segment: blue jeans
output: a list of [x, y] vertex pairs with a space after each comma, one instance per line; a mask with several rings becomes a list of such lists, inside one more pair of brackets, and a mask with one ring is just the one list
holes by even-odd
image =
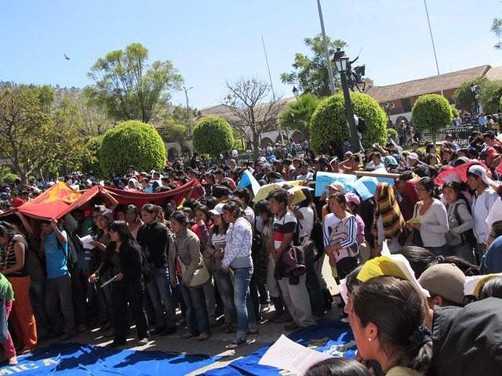
[[217, 270], [214, 275], [216, 284], [221, 297], [221, 299], [224, 305], [224, 314], [226, 323], [236, 323], [236, 318], [234, 300], [234, 292], [231, 278], [229, 273], [225, 273], [219, 270]]
[[237, 339], [245, 338], [250, 323], [253, 327], [256, 324], [256, 320], [251, 300], [249, 286], [253, 271], [253, 266], [245, 268], [237, 268], [233, 269], [234, 303], [236, 309], [237, 327]]
[[204, 296], [203, 287], [193, 288], [189, 288], [182, 284], [178, 287], [180, 287], [186, 307], [186, 323], [188, 331], [194, 335], [204, 332], [209, 333], [209, 322], [207, 313], [207, 309]]
[[163, 267], [152, 269], [152, 278], [146, 287], [156, 314], [156, 324], [159, 328], [164, 327], [170, 329], [175, 327], [176, 320], [175, 317], [175, 309], [171, 287], [169, 279], [168, 269]]

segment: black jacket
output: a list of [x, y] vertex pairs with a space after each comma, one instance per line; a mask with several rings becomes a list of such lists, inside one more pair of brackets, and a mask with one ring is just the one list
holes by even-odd
[[[120, 270], [123, 275], [122, 283], [127, 284], [139, 284], [143, 282], [143, 278], [141, 260], [141, 247], [135, 242], [131, 241], [121, 245], [119, 252]], [[115, 252], [115, 242], [110, 242], [106, 249], [104, 259], [96, 273], [101, 274], [105, 273], [108, 270], [113, 268], [112, 258]], [[102, 283], [107, 281], [101, 281]]]
[[158, 222], [155, 222], [151, 224], [144, 224], [139, 228], [137, 236], [138, 243], [139, 243], [143, 250], [148, 262], [155, 268], [168, 267], [168, 253], [170, 237], [170, 231], [166, 226]]
[[462, 375], [477, 376], [497, 376], [502, 375], [502, 299], [496, 298], [489, 298], [469, 304], [465, 308], [455, 307], [435, 308], [433, 324], [433, 353], [431, 375], [444, 376]]

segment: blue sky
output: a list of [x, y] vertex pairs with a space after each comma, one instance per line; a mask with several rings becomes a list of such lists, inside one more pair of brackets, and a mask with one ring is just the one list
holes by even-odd
[[[220, 103], [226, 92], [225, 81], [233, 82], [241, 78], [255, 77], [269, 81], [261, 39], [265, 40], [275, 92], [283, 96], [291, 96], [291, 87], [280, 83], [280, 73], [290, 71], [296, 52], [308, 52], [303, 42], [304, 37], [314, 37], [320, 30], [316, 0], [113, 0], [1, 0], [0, 8], [0, 81], [82, 87], [90, 84], [87, 74], [95, 61], [111, 50], [120, 49], [133, 42], [140, 42], [148, 48], [152, 60], [170, 60], [184, 77], [191, 107], [202, 108]], [[342, 39], [348, 43], [347, 54], [354, 58], [362, 49], [359, 61], [366, 64], [366, 74], [379, 86], [434, 75], [436, 71], [424, 7], [424, 0], [322, 0], [326, 32], [330, 37]], [[498, 0], [427, 0], [435, 39], [441, 73], [486, 64], [502, 66], [502, 52], [493, 48], [497, 38], [489, 31], [493, 17], [502, 17], [502, 2]], [[179, 92], [173, 95], [173, 103], [185, 105], [185, 93]], [[65, 53], [72, 59], [64, 60]]]

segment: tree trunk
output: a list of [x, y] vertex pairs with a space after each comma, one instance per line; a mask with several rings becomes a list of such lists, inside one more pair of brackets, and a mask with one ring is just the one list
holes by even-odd
[[258, 153], [259, 147], [259, 139], [258, 135], [253, 134], [253, 143], [252, 141], [253, 149], [253, 157], [255, 162], [258, 158], [259, 151]]

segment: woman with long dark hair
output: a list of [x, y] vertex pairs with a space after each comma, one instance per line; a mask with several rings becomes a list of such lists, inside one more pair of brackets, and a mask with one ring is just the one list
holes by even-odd
[[473, 249], [476, 245], [476, 243], [473, 232], [474, 224], [474, 220], [470, 212], [468, 204], [461, 191], [461, 185], [456, 182], [452, 181], [447, 183], [443, 187], [443, 196], [446, 204], [449, 226], [449, 231], [447, 234], [449, 250], [450, 254], [460, 257], [471, 263], [475, 261]]
[[251, 299], [249, 286], [253, 272], [253, 262], [251, 252], [253, 230], [251, 225], [244, 215], [241, 205], [236, 201], [231, 200], [223, 205], [223, 220], [229, 224], [224, 255], [220, 270], [227, 273], [231, 268], [234, 291], [234, 304], [236, 308], [237, 326], [237, 338], [233, 343], [227, 346], [227, 348], [234, 348], [247, 344], [246, 335], [249, 329], [256, 332], [256, 320]]
[[147, 344], [149, 340], [148, 325], [146, 314], [143, 306], [143, 302], [145, 290], [144, 279], [142, 269], [142, 257], [140, 247], [131, 234], [125, 221], [115, 221], [110, 226], [109, 231], [111, 240], [106, 249], [105, 254], [105, 258], [99, 269], [90, 276], [90, 281], [96, 283], [99, 279], [101, 284], [110, 282], [99, 278], [106, 270], [111, 270], [111, 286], [113, 308], [114, 335], [115, 337], [111, 347], [117, 347], [126, 344], [127, 328], [127, 321], [128, 303], [133, 315], [137, 330], [137, 334], [139, 341], [139, 345], [143, 345]]
[[15, 301], [12, 306], [11, 320], [13, 324], [15, 332], [21, 344], [21, 354], [33, 350], [37, 344], [37, 330], [35, 317], [32, 308], [29, 291], [31, 281], [26, 268], [27, 247], [28, 245], [23, 235], [20, 234], [16, 227], [6, 222], [0, 222], [0, 272], [7, 277], [12, 286], [15, 296]]
[[428, 329], [423, 325], [425, 317], [426, 308], [425, 297], [414, 286], [411, 282], [390, 276], [381, 276], [369, 280], [356, 287], [352, 296], [349, 318], [358, 349], [358, 354], [365, 360], [377, 360], [387, 376], [419, 376], [424, 375], [429, 366], [432, 354], [432, 342]]
[[233, 333], [235, 330], [236, 317], [233, 292], [233, 287], [230, 275], [220, 271], [222, 258], [223, 259], [228, 227], [228, 223], [224, 222], [222, 217], [224, 204], [217, 204], [210, 212], [213, 223], [210, 233], [208, 244], [203, 253], [205, 263], [209, 271], [214, 277], [224, 308], [224, 323], [222, 329], [228, 333]]
[[154, 309], [156, 318], [156, 327], [152, 334], [171, 334], [175, 332], [175, 308], [173, 298], [173, 293], [170, 285], [168, 265], [168, 253], [171, 236], [169, 229], [159, 221], [159, 207], [152, 204], [145, 204], [141, 209], [141, 213], [143, 224], [138, 231], [137, 240], [142, 249], [144, 255], [151, 268], [152, 276], [146, 287], [148, 293]]
[[200, 249], [200, 242], [196, 234], [188, 228], [189, 224], [187, 216], [181, 211], [175, 211], [171, 217], [171, 228], [174, 234], [174, 238], [169, 253], [169, 267], [171, 287], [175, 289], [178, 285], [178, 279], [180, 282], [179, 286], [186, 306], [186, 323], [188, 331], [183, 336], [183, 338], [197, 337], [200, 342], [206, 340], [210, 337], [207, 309], [204, 298], [203, 286], [190, 286], [196, 270], [203, 267], [203, 259]]
[[419, 180], [416, 185], [417, 194], [420, 201], [416, 203], [414, 211], [414, 222], [408, 222], [408, 226], [420, 232], [421, 239], [424, 247], [428, 249], [435, 254], [446, 256], [448, 253], [448, 248], [446, 240], [446, 235], [449, 230], [449, 226], [447, 212], [443, 203], [434, 197], [434, 193], [435, 185], [432, 179], [428, 177], [424, 177]]
[[337, 193], [329, 197], [329, 205], [331, 212], [324, 219], [323, 224], [323, 228], [325, 251], [329, 258], [331, 267], [336, 270], [336, 273], [339, 279], [343, 279], [349, 273], [357, 267], [358, 262], [357, 257], [357, 225], [355, 217], [347, 211], [347, 203], [344, 193]]

